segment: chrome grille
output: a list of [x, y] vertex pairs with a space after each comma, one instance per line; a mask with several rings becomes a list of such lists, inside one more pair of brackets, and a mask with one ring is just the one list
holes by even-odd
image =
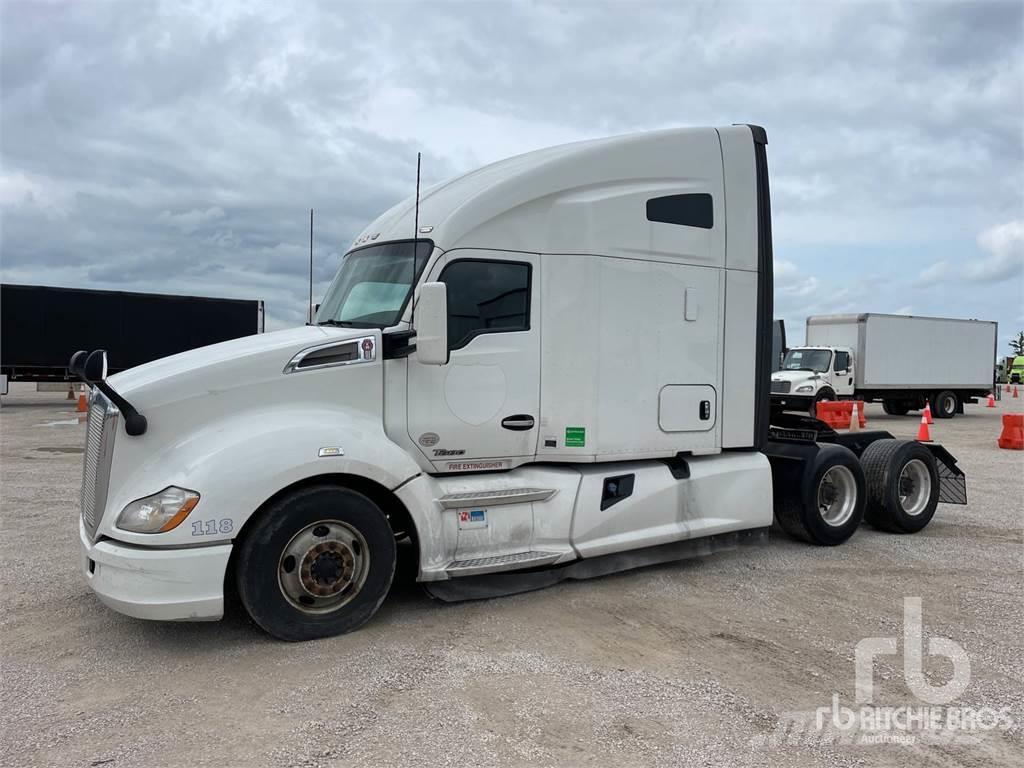
[[773, 393], [789, 393], [791, 388], [791, 381], [772, 381], [770, 391]]
[[92, 395], [88, 413], [86, 441], [81, 492], [81, 515], [86, 528], [90, 536], [94, 536], [105, 506], [114, 438], [116, 430], [117, 411], [102, 394], [97, 392]]

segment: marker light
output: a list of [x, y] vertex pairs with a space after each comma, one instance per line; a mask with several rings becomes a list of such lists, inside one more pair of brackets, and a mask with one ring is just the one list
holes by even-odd
[[156, 494], [130, 502], [118, 516], [116, 524], [119, 529], [140, 533], [156, 533], [170, 531], [179, 525], [188, 515], [200, 500], [199, 494], [193, 491], [171, 486]]

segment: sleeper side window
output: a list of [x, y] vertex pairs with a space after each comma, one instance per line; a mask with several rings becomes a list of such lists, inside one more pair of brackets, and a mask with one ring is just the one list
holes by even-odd
[[707, 193], [692, 193], [672, 195], [649, 199], [646, 204], [646, 216], [649, 221], [708, 229], [713, 228], [713, 200], [711, 195]]
[[448, 332], [450, 349], [460, 349], [480, 334], [529, 330], [531, 267], [528, 263], [468, 259], [450, 262], [442, 271], [439, 280], [447, 284], [448, 304]]

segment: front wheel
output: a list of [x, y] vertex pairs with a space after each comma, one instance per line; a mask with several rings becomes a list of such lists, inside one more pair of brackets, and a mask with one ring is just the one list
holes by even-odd
[[385, 515], [371, 499], [351, 489], [328, 485], [317, 485], [295, 491], [268, 505], [242, 540], [236, 567], [236, 580], [240, 599], [254, 622], [274, 637], [288, 641], [300, 641], [342, 634], [357, 629], [375, 613], [390, 588], [396, 561], [395, 538]]
[[816, 418], [817, 414], [817, 404], [823, 401], [834, 401], [836, 396], [833, 390], [827, 387], [823, 387], [816, 395], [809, 409], [809, 414], [812, 418]]
[[820, 446], [818, 451], [805, 467], [800, 488], [786, 489], [779, 500], [775, 515], [779, 525], [791, 536], [817, 545], [834, 546], [843, 543], [854, 533], [863, 520], [865, 509], [865, 482], [864, 473], [854, 453], [844, 446], [826, 443]]

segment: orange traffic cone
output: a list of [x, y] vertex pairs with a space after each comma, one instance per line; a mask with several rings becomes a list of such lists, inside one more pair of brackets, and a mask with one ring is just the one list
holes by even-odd
[[87, 412], [88, 410], [87, 399], [85, 394], [81, 394], [78, 399], [77, 407], [76, 411], [80, 413]]
[[934, 423], [933, 421], [932, 414], [930, 408], [930, 403], [926, 403], [924, 408], [923, 417], [928, 425], [932, 425]]
[[1011, 392], [1011, 388], [1009, 383], [1005, 383], [1004, 391], [1007, 395]]
[[849, 426], [849, 432], [859, 432], [860, 430], [859, 416], [858, 405], [856, 401], [854, 401], [852, 406], [851, 415]]
[[989, 393], [986, 406], [988, 408], [996, 408], [995, 402], [994, 393]]
[[930, 434], [928, 426], [928, 422], [926, 418], [926, 414], [922, 414], [917, 440], [920, 442], [931, 442]]
[[1012, 394], [1013, 398], [1017, 398], [1019, 397], [1018, 393], [1018, 389], [1015, 385], [1013, 388], [1013, 392]]

